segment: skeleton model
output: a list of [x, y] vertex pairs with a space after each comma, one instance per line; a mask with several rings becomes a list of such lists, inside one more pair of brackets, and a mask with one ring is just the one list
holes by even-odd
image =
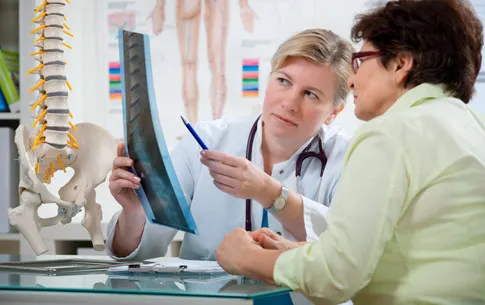
[[[104, 181], [116, 155], [116, 141], [104, 128], [88, 123], [81, 123], [74, 125], [71, 121], [72, 117], [68, 105], [68, 91], [71, 87], [65, 76], [65, 63], [63, 56], [65, 48], [72, 48], [62, 39], [66, 35], [73, 37], [67, 24], [64, 9], [71, 0], [46, 0], [35, 9], [36, 17], [31, 21], [36, 25], [31, 34], [35, 35], [34, 45], [39, 50], [32, 54], [39, 64], [27, 74], [38, 74], [39, 78], [31, 93], [37, 93], [37, 97], [31, 104], [31, 110], [35, 119], [32, 128], [35, 133], [31, 136], [25, 126], [20, 125], [16, 131], [15, 140], [19, 153], [20, 171], [20, 180], [19, 187], [20, 205], [9, 210], [9, 221], [27, 240], [37, 255], [48, 251], [40, 233], [40, 228], [54, 225], [60, 222], [64, 224], [71, 222], [72, 218], [84, 207], [85, 213], [82, 224], [90, 234], [93, 246], [97, 250], [104, 250], [104, 240], [101, 228], [102, 210], [95, 197], [95, 188]], [[49, 184], [55, 172], [61, 170], [65, 173], [68, 166], [74, 170], [74, 175], [59, 191], [59, 197], [54, 195], [47, 189], [45, 184]], [[58, 215], [48, 218], [39, 218], [38, 209], [42, 203], [55, 203], [58, 207]]]

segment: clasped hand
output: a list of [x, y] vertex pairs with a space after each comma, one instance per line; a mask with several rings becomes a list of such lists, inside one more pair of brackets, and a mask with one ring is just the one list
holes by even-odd
[[292, 249], [299, 247], [307, 242], [292, 242], [279, 235], [267, 228], [263, 228], [252, 232], [248, 232], [239, 228], [225, 235], [223, 240], [215, 252], [217, 261], [226, 272], [239, 275], [248, 275], [247, 270], [248, 265], [251, 262], [247, 259], [259, 254], [256, 252], [267, 250], [278, 250], [280, 253]]
[[288, 250], [296, 248], [301, 246], [307, 243], [306, 241], [302, 242], [297, 242], [291, 241], [281, 236], [268, 228], [262, 228], [249, 233], [253, 240], [257, 242], [259, 245], [265, 249], [284, 250]]

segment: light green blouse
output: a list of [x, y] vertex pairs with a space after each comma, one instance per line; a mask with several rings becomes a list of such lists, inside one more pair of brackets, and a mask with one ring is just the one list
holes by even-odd
[[383, 115], [363, 124], [350, 145], [343, 173], [331, 206], [326, 216], [328, 226], [317, 242], [283, 253], [276, 262], [274, 276], [276, 282], [302, 292], [317, 304], [338, 303], [352, 298], [354, 304], [390, 305], [395, 304], [485, 304], [485, 120], [460, 101], [446, 96], [440, 86], [422, 84], [407, 92]]

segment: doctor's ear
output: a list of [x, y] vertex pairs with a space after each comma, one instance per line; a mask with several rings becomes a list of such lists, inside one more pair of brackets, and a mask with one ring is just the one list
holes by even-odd
[[335, 119], [338, 114], [344, 109], [344, 103], [343, 103], [338, 106], [339, 107], [334, 108], [330, 115], [327, 118], [324, 123], [327, 125], [331, 124]]

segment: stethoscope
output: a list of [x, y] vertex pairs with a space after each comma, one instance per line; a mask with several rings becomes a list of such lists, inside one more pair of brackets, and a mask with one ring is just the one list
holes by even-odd
[[[321, 137], [317, 134], [312, 140], [299, 155], [296, 162], [296, 168], [295, 172], [296, 180], [297, 193], [300, 193], [301, 185], [301, 174], [303, 161], [308, 158], [312, 158], [313, 157], [319, 159], [321, 163], [320, 178], [319, 186], [318, 187], [317, 198], [319, 198], [322, 180], [322, 178], [327, 161], [327, 159], [324, 151]], [[248, 138], [246, 152], [246, 159], [251, 161], [252, 152], [254, 140], [257, 129], [258, 122], [261, 116], [258, 116], [251, 129]], [[245, 227], [246, 231], [252, 231], [251, 210], [251, 199], [246, 199], [246, 210]], [[261, 227], [268, 227], [268, 219], [267, 210], [263, 209], [262, 223]], [[317, 139], [319, 147], [319, 151], [317, 152], [310, 151], [310, 149], [315, 140]]]

